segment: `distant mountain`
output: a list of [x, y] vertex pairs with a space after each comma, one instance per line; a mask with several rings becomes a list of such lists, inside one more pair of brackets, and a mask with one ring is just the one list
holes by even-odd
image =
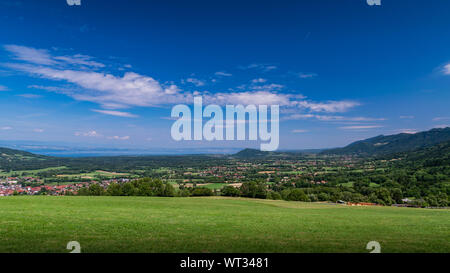
[[351, 144], [346, 147], [326, 150], [320, 154], [352, 155], [370, 156], [379, 155], [384, 155], [403, 152], [412, 151], [417, 149], [429, 147], [443, 142], [450, 141], [450, 127], [437, 129], [411, 134], [402, 133], [400, 134], [386, 136], [382, 135], [364, 140], [358, 141]]
[[35, 154], [23, 151], [6, 148], [0, 148], [0, 171], [7, 171], [11, 169], [33, 169], [37, 166], [45, 165], [47, 168], [47, 159], [50, 159], [51, 157], [40, 155]]
[[246, 148], [248, 149], [244, 149], [239, 152], [232, 155], [232, 157], [235, 157], [245, 159], [253, 159], [270, 157], [285, 158], [290, 158], [308, 155], [310, 154], [314, 154], [319, 152], [319, 150], [315, 150], [311, 149], [309, 150], [283, 151], [259, 151], [261, 150]]
[[46, 156], [38, 155], [28, 152], [13, 149], [7, 148], [1, 148], [0, 146], [0, 162], [5, 161], [25, 160], [35, 159], [46, 158]]
[[242, 150], [237, 153], [233, 155], [234, 157], [245, 158], [251, 158], [264, 157], [268, 156], [273, 152], [261, 151], [256, 149], [252, 149], [248, 148], [243, 150]]
[[450, 141], [446, 141], [429, 147], [418, 149], [414, 151], [401, 153], [394, 156], [397, 157], [401, 157], [405, 159], [402, 161], [408, 164], [418, 165], [426, 167], [445, 166], [450, 166]]

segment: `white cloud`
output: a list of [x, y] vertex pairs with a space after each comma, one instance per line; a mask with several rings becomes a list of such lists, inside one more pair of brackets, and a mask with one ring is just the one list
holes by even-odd
[[450, 63], [444, 66], [444, 68], [443, 73], [447, 75], [450, 75]]
[[293, 132], [291, 133], [303, 133], [308, 132], [308, 130], [296, 129], [291, 131]]
[[9, 90], [6, 86], [0, 85], [0, 91], [8, 91]]
[[205, 82], [201, 80], [194, 78], [187, 78], [185, 81], [193, 84], [198, 87], [206, 85], [205, 84]]
[[[118, 116], [133, 117], [134, 115], [127, 112], [111, 111], [113, 110], [134, 107], [154, 107], [181, 103], [192, 104], [194, 96], [203, 96], [205, 102], [223, 105], [228, 104], [276, 104], [294, 109], [298, 107], [313, 112], [344, 112], [361, 104], [353, 101], [334, 101], [320, 102], [306, 101], [302, 95], [276, 93], [285, 87], [279, 84], [269, 84], [244, 86], [244, 92], [221, 93], [197, 92], [182, 92], [174, 83], [163, 84], [151, 77], [132, 72], [128, 72], [119, 77], [110, 73], [88, 70], [78, 65], [86, 65], [96, 69], [100, 67], [99, 63], [92, 62], [91, 57], [84, 55], [80, 55], [52, 57], [48, 51], [26, 47], [9, 45], [4, 48], [14, 54], [16, 59], [28, 62], [29, 63], [7, 63], [3, 65], [11, 69], [27, 73], [33, 76], [64, 83], [60, 86], [48, 86], [30, 85], [29, 88], [36, 88], [67, 95], [76, 100], [97, 103], [104, 109], [95, 111], [100, 113]], [[268, 70], [276, 69], [270, 65], [254, 65], [247, 67]], [[203, 81], [193, 78], [185, 80], [197, 86], [204, 85]], [[259, 79], [257, 83], [261, 83], [265, 80]]]
[[439, 121], [446, 120], [450, 120], [450, 117], [436, 117], [432, 119], [434, 120], [432, 121]]
[[130, 138], [130, 136], [121, 136], [123, 137], [117, 136], [113, 136], [111, 137], [107, 137], [108, 139], [119, 140], [129, 140]]
[[256, 78], [258, 79], [254, 79], [250, 82], [255, 83], [264, 83], [268, 80], [267, 79], [261, 78]]
[[330, 112], [328, 113], [344, 112], [348, 111], [350, 109], [360, 105], [361, 104], [355, 101], [347, 101], [343, 100], [345, 101], [331, 101], [316, 103], [317, 102], [303, 101], [296, 102], [299, 107], [308, 109], [315, 112]]
[[39, 133], [45, 132], [44, 131], [44, 130], [39, 128], [37, 128], [32, 131]]
[[396, 129], [398, 130], [394, 130], [398, 133], [413, 134], [418, 133], [416, 132], [420, 132], [416, 129]]
[[92, 137], [102, 137], [102, 135], [94, 130], [86, 132], [75, 132], [75, 136]]
[[259, 91], [255, 92], [246, 92], [224, 93], [220, 93], [208, 95], [204, 96], [204, 100], [208, 103], [214, 103], [222, 105], [229, 104], [240, 104], [247, 105], [251, 104], [260, 105], [276, 105], [287, 106], [291, 105], [290, 97], [289, 95], [272, 93], [267, 91]]
[[316, 73], [299, 73], [298, 76], [299, 78], [304, 79], [310, 78], [314, 78], [318, 76]]
[[260, 70], [264, 72], [268, 72], [274, 70], [276, 70], [278, 67], [274, 65], [268, 64], [259, 64], [255, 63], [247, 66], [241, 66], [238, 68], [243, 69], [255, 69]]
[[14, 59], [28, 62], [36, 64], [46, 65], [50, 65], [57, 64], [57, 62], [53, 60], [47, 50], [41, 49], [37, 49], [30, 47], [15, 45], [5, 45], [4, 48], [8, 51], [14, 55]]
[[291, 120], [312, 119], [316, 119], [322, 121], [328, 121], [332, 122], [333, 121], [344, 122], [348, 121], [353, 122], [357, 122], [378, 121], [383, 121], [387, 119], [383, 118], [379, 118], [361, 117], [353, 117], [337, 116], [327, 115], [307, 114], [292, 114], [283, 118], [285, 120]]
[[349, 126], [339, 127], [340, 129], [347, 130], [356, 130], [367, 129], [371, 129], [380, 128], [384, 126], [376, 125], [362, 125], [360, 126]]
[[9, 126], [3, 126], [5, 127], [0, 127], [1, 130], [12, 130], [13, 128]]
[[105, 67], [105, 65], [98, 62], [92, 60], [93, 58], [86, 55], [78, 54], [71, 56], [52, 56], [48, 50], [42, 49], [35, 49], [35, 48], [17, 45], [5, 45], [4, 48], [8, 51], [14, 55], [13, 59], [24, 61], [35, 64], [42, 65], [61, 65], [59, 66], [68, 65], [78, 65], [99, 68]]
[[127, 112], [117, 111], [110, 110], [106, 110], [92, 109], [92, 111], [108, 115], [110, 115], [122, 117], [127, 117], [131, 118], [138, 117], [138, 116]]
[[103, 64], [95, 61], [91, 61], [92, 57], [86, 55], [76, 54], [77, 55], [69, 56], [57, 56], [52, 59], [58, 60], [74, 65], [81, 65], [95, 67], [101, 68], [106, 66]]
[[43, 97], [41, 95], [33, 94], [18, 94], [20, 95], [16, 95], [24, 98], [33, 99], [39, 98]]
[[154, 106], [162, 104], [172, 103], [187, 102], [186, 96], [179, 94], [173, 94], [176, 90], [172, 85], [166, 88], [153, 78], [130, 72], [125, 73], [123, 77], [118, 77], [113, 75], [90, 71], [83, 71], [67, 69], [63, 70], [46, 67], [20, 64], [8, 64], [8, 67], [30, 73], [30, 74], [57, 81], [65, 81], [82, 87], [82, 90], [67, 90], [66, 94], [77, 100], [87, 101], [99, 103], [106, 108], [125, 108], [133, 106]]
[[221, 71], [215, 73], [216, 76], [230, 77], [233, 75], [230, 73], [228, 73]]
[[250, 89], [253, 90], [257, 90], [270, 91], [275, 91], [280, 90], [284, 88], [284, 86], [279, 84], [268, 84], [264, 85], [259, 85], [251, 86]]

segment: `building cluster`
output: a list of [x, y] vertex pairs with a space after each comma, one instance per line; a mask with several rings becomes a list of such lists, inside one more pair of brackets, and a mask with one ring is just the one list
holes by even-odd
[[91, 184], [95, 183], [101, 186], [106, 189], [111, 183], [124, 182], [129, 182], [129, 179], [113, 179], [105, 180], [100, 182], [96, 181], [85, 182], [69, 183], [62, 185], [42, 185], [38, 179], [34, 178], [29, 178], [24, 177], [20, 178], [8, 177], [8, 178], [0, 180], [0, 196], [21, 195], [39, 195], [43, 194], [50, 195], [64, 195], [70, 192], [76, 195], [80, 188], [87, 187]]

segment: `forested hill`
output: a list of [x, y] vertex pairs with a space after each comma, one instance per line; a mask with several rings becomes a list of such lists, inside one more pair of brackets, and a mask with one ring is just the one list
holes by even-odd
[[428, 167], [446, 166], [450, 166], [450, 140], [433, 146], [419, 149], [414, 151], [402, 153], [397, 154], [396, 157], [400, 157], [404, 158], [403, 163], [409, 165]]
[[270, 155], [272, 153], [265, 151], [259, 151], [261, 150], [247, 148], [247, 149], [242, 150], [235, 154], [234, 155], [235, 157], [242, 158], [250, 158], [265, 157]]
[[55, 166], [58, 162], [53, 162], [49, 165], [48, 159], [53, 159], [47, 156], [34, 154], [29, 152], [12, 149], [8, 148], [4, 148], [0, 147], [0, 170], [23, 169], [32, 169], [36, 168], [45, 167]]
[[237, 153], [233, 154], [232, 157], [243, 159], [252, 159], [273, 158], [277, 157], [280, 158], [289, 158], [301, 156], [301, 155], [317, 153], [317, 150], [300, 150], [294, 151], [296, 150], [288, 151], [259, 151], [261, 150], [247, 148], [242, 150]]
[[395, 153], [411, 151], [432, 146], [443, 142], [450, 141], [450, 127], [447, 128], [435, 129], [414, 134], [408, 134], [404, 133], [386, 136], [382, 135], [364, 140], [355, 142], [345, 147], [341, 148], [326, 150], [321, 154], [352, 155], [368, 156], [394, 154]]
[[13, 149], [5, 148], [0, 147], [0, 161], [1, 163], [15, 161], [21, 160], [21, 161], [26, 160], [41, 159], [46, 158], [48, 157], [42, 155], [38, 155], [24, 151], [17, 150]]

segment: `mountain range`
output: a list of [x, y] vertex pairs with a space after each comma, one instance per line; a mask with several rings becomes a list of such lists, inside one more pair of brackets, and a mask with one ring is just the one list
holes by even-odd
[[[262, 158], [270, 156], [272, 157], [295, 156], [302, 154], [308, 154], [317, 153], [321, 155], [346, 155], [369, 156], [384, 156], [415, 151], [412, 156], [425, 158], [427, 153], [431, 153], [436, 154], [450, 152], [450, 127], [437, 129], [411, 134], [404, 133], [386, 136], [382, 135], [352, 143], [345, 147], [325, 150], [321, 151], [317, 150], [267, 152], [254, 149], [244, 149], [230, 156], [240, 158]], [[55, 160], [56, 158], [8, 148], [0, 148], [0, 164], [3, 166], [8, 165], [14, 162], [25, 162], [29, 161], [51, 159]], [[63, 160], [63, 158], [58, 159]]]
[[386, 136], [382, 135], [352, 143], [347, 146], [342, 148], [330, 149], [324, 151], [320, 154], [329, 155], [333, 154], [336, 155], [348, 155], [371, 156], [378, 156], [410, 151], [433, 146], [434, 145], [448, 141], [450, 141], [450, 127], [445, 128], [438, 128], [413, 134], [404, 133]]

